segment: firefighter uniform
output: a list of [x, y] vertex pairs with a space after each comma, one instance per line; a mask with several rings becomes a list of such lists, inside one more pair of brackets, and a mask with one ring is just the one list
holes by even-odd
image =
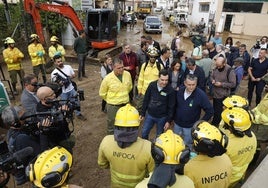
[[118, 146], [115, 140], [113, 135], [107, 135], [102, 141], [100, 145], [99, 151], [98, 162], [99, 166], [103, 168], [110, 168], [111, 176], [111, 187], [116, 188], [120, 188], [135, 187], [137, 183], [143, 180], [146, 175], [153, 170], [154, 166], [154, 161], [150, 154], [151, 148], [151, 142], [140, 138], [129, 147], [123, 149]]
[[232, 171], [232, 175], [230, 181], [230, 186], [228, 187], [233, 187], [237, 185], [244, 177], [249, 164], [252, 160], [255, 154], [257, 146], [257, 140], [255, 134], [250, 130], [251, 124], [251, 118], [249, 112], [242, 108], [237, 107], [233, 107], [224, 110], [221, 115], [226, 127], [230, 130], [228, 135], [229, 140], [227, 148], [227, 154], [230, 158], [233, 164]]
[[[126, 71], [123, 71], [122, 75], [119, 76], [119, 77], [115, 75], [114, 71], [110, 73], [103, 79], [103, 80], [100, 87], [99, 94], [102, 98], [104, 100], [107, 102], [107, 133], [109, 134], [113, 134], [114, 130], [114, 121], [115, 115], [118, 109], [123, 106], [127, 103], [129, 102], [129, 92], [131, 91], [132, 87], [132, 81], [130, 73]], [[121, 81], [120, 79], [121, 76]]]
[[[45, 60], [44, 57], [45, 51], [41, 43], [35, 44], [33, 43], [28, 46], [28, 50], [31, 60], [33, 68], [35, 66], [37, 66], [41, 64], [45, 64]], [[38, 53], [39, 52], [41, 53]]]
[[185, 175], [192, 179], [195, 185], [195, 188], [226, 188], [228, 187], [230, 182], [231, 170], [232, 164], [229, 157], [225, 154], [224, 154], [220, 156], [210, 157], [206, 155], [201, 155], [199, 154], [188, 162], [185, 166], [184, 171]]
[[230, 158], [232, 162], [233, 165], [232, 170], [232, 174], [230, 182], [230, 184], [234, 184], [244, 177], [244, 176], [249, 164], [252, 160], [256, 151], [257, 143], [256, 137], [255, 136], [253, 132], [252, 133], [252, 137], [245, 136], [241, 138], [236, 136], [232, 134], [227, 135], [229, 139], [229, 142], [227, 148], [227, 154]]
[[225, 154], [228, 143], [228, 137], [223, 133], [216, 127], [212, 125], [207, 122], [201, 120], [196, 122], [192, 128], [193, 146], [194, 150], [197, 152], [197, 156], [191, 159], [185, 166], [184, 170], [184, 174], [194, 181], [195, 188], [226, 188], [229, 186], [232, 168], [232, 163], [229, 157]]
[[179, 175], [175, 172], [178, 168], [179, 164], [183, 165], [189, 161], [190, 155], [190, 149], [186, 148], [182, 138], [169, 129], [164, 133], [157, 137], [156, 141], [151, 146], [151, 154], [156, 164], [153, 172], [148, 179], [146, 178], [135, 187], [138, 188], [150, 187], [174, 187], [190, 188], [194, 188], [194, 184], [192, 180], [188, 177], [184, 175]]
[[258, 105], [253, 109], [252, 108], [252, 113], [253, 113], [255, 118], [253, 119], [252, 120], [253, 124], [252, 125], [252, 130], [255, 134], [258, 142], [258, 146], [256, 147], [260, 148], [261, 152], [261, 154], [266, 147], [267, 147], [268, 137], [268, 115], [267, 111], [268, 107], [268, 94], [266, 94]]
[[30, 56], [33, 68], [33, 72], [38, 79], [39, 72], [41, 71], [44, 84], [46, 81], [46, 74], [44, 66], [45, 62], [44, 55], [45, 55], [45, 51], [42, 45], [39, 41], [39, 39], [38, 35], [34, 34], [32, 34], [31, 37], [31, 43], [32, 44], [28, 45], [28, 52]]
[[19, 75], [20, 81], [22, 85], [22, 89], [23, 87], [22, 79], [24, 75], [23, 74], [22, 64], [22, 60], [24, 57], [24, 55], [18, 48], [14, 47], [15, 41], [11, 38], [9, 37], [5, 39], [5, 44], [9, 46], [3, 51], [3, 56], [4, 60], [7, 65], [8, 70], [10, 77], [14, 93], [17, 92], [16, 87], [17, 79], [17, 75]]
[[59, 40], [56, 36], [52, 36], [50, 40], [51, 44], [52, 44], [49, 48], [48, 50], [50, 59], [53, 60], [53, 57], [56, 55], [60, 55], [62, 57], [62, 61], [65, 62], [65, 58], [64, 57], [66, 53], [64, 48], [63, 46], [59, 44]]

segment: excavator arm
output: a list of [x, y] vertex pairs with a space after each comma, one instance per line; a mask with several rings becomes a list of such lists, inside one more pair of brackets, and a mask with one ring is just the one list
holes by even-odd
[[41, 21], [41, 17], [39, 12], [40, 10], [49, 12], [53, 12], [61, 15], [70, 20], [77, 31], [82, 30], [84, 29], [82, 24], [74, 9], [66, 2], [58, 1], [56, 0], [52, 1], [58, 4], [40, 3], [35, 3], [34, 0], [24, 0], [24, 8], [27, 13], [31, 15], [33, 20], [36, 32], [36, 33], [40, 38], [40, 42], [43, 43], [45, 42], [44, 34], [43, 33]]

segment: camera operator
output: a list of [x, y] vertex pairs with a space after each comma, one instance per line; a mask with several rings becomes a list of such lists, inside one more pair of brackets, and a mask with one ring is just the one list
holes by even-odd
[[[7, 133], [7, 138], [8, 148], [9, 152], [13, 153], [21, 150], [29, 146], [33, 148], [33, 153], [28, 155], [31, 155], [22, 163], [26, 166], [30, 160], [31, 160], [40, 153], [40, 147], [39, 142], [37, 138], [32, 136], [23, 130], [23, 128], [24, 122], [20, 120], [20, 118], [24, 113], [24, 111], [22, 107], [17, 106], [13, 107], [9, 106], [2, 111], [2, 115], [1, 115], [3, 122], [9, 129]], [[24, 168], [22, 168], [15, 172], [14, 173], [15, 178], [17, 185], [19, 185], [24, 184], [27, 180], [24, 172]]]
[[255, 45], [251, 48], [252, 58], [251, 63], [255, 58], [256, 60], [259, 56], [260, 49], [267, 49], [268, 47], [268, 38], [267, 36], [263, 36], [260, 40], [257, 40]]
[[78, 107], [79, 105], [79, 109], [76, 109], [75, 112], [77, 118], [84, 121], [86, 120], [86, 117], [85, 117], [81, 114], [79, 101], [77, 95], [77, 94], [74, 83], [71, 79], [75, 77], [75, 74], [73, 68], [69, 65], [64, 65], [62, 58], [60, 55], [55, 55], [53, 58], [54, 62], [56, 67], [51, 74], [51, 78], [52, 82], [56, 82], [60, 84], [62, 87], [62, 93], [60, 96], [62, 101], [63, 100], [70, 100], [71, 102], [75, 102]]
[[[40, 101], [37, 105], [36, 111], [39, 113], [42, 112], [50, 112], [50, 114], [45, 116], [40, 115], [40, 119], [45, 118], [49, 118], [52, 123], [48, 128], [42, 130], [40, 136], [41, 147], [41, 151], [43, 151], [54, 146], [59, 145], [65, 148], [72, 153], [72, 149], [75, 143], [74, 137], [72, 136], [71, 135], [71, 131], [69, 130], [68, 123], [65, 116], [62, 114], [67, 113], [68, 113], [68, 107], [65, 105], [59, 105], [56, 100], [56, 103], [55, 100], [56, 96], [54, 92], [50, 87], [46, 86], [41, 86], [37, 91], [37, 97], [38, 97]], [[60, 113], [56, 112], [60, 111]]]
[[36, 106], [39, 101], [39, 100], [36, 95], [36, 93], [38, 86], [38, 82], [36, 76], [33, 74], [28, 74], [30, 75], [26, 75], [23, 79], [24, 87], [24, 89], [21, 96], [21, 103], [23, 107], [27, 112], [34, 113], [36, 112]]

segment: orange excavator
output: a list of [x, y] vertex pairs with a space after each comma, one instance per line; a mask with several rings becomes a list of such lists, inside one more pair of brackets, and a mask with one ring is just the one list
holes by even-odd
[[[42, 27], [41, 20], [40, 11], [44, 11], [56, 13], [61, 15], [70, 20], [73, 28], [77, 31], [81, 30], [85, 30], [87, 34], [87, 38], [89, 42], [89, 47], [93, 50], [93, 54], [96, 59], [99, 56], [103, 56], [108, 53], [114, 56], [122, 51], [122, 47], [116, 47], [117, 43], [117, 15], [115, 11], [110, 9], [89, 9], [87, 12], [85, 27], [84, 27], [76, 13], [74, 9], [66, 2], [59, 1], [55, 0], [53, 2], [58, 4], [43, 3], [37, 2], [36, 4], [34, 0], [24, 0], [24, 11], [31, 15], [34, 25], [36, 33], [40, 38], [40, 43], [45, 43], [45, 40]], [[74, 32], [74, 36], [77, 36], [77, 32]], [[106, 52], [105, 49], [110, 49]]]

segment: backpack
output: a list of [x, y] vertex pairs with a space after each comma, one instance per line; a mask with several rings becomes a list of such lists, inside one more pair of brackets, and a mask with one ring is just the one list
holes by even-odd
[[[161, 66], [159, 62], [158, 63], [158, 59], [155, 63], [156, 63], [158, 71], [159, 70], [160, 71], [161, 70]], [[147, 61], [146, 63], [145, 61], [144, 72], [146, 68], [149, 62]]]
[[206, 41], [207, 43], [206, 37], [199, 35], [195, 35], [191, 38], [192, 44], [193, 42], [194, 46], [198, 46], [203, 45], [201, 46], [205, 45]]
[[170, 49], [172, 50], [176, 50], [176, 43], [177, 37], [173, 38], [172, 40]]
[[[235, 86], [231, 88], [231, 94], [235, 94], [235, 91], [238, 85], [238, 80], [237, 75], [235, 72], [236, 80], [236, 85]], [[231, 67], [231, 69], [230, 67], [227, 71], [227, 80], [229, 83], [229, 75], [232, 69], [233, 70], [235, 69]]]

